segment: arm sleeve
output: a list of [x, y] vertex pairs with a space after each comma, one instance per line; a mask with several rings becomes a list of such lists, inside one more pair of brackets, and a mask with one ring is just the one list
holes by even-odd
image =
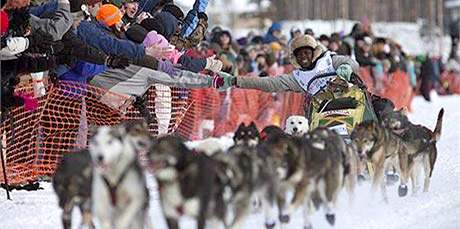
[[304, 92], [303, 90], [296, 81], [292, 75], [285, 74], [280, 76], [272, 77], [237, 77], [236, 83], [238, 88], [255, 89], [267, 92], [282, 92], [287, 91], [300, 92]]
[[359, 65], [356, 61], [349, 57], [340, 55], [334, 55], [332, 58], [333, 66], [336, 70], [340, 65], [345, 64], [349, 64], [352, 68], [353, 72], [358, 75], [359, 75], [359, 70], [360, 66]]
[[183, 66], [185, 70], [197, 73], [198, 72], [203, 71], [206, 66], [206, 59], [194, 59], [190, 57], [183, 55], [179, 58], [178, 63], [179, 63]]
[[107, 55], [103, 52], [99, 50], [88, 45], [76, 36], [73, 32], [70, 31], [65, 34], [63, 38], [64, 44], [70, 46], [69, 48], [72, 50], [71, 54], [78, 59], [84, 61], [95, 64], [101, 65], [105, 65], [105, 62], [107, 58]]
[[92, 25], [91, 22], [81, 22], [80, 26], [78, 27], [77, 34], [83, 41], [93, 47], [101, 50], [108, 55], [112, 55], [121, 56], [134, 60], [138, 60], [142, 59], [145, 55], [145, 49], [143, 44], [136, 44], [128, 40], [118, 39], [107, 34], [96, 27], [96, 25]]
[[146, 74], [147, 79], [148, 77], [149, 84], [159, 83], [168, 86], [172, 87], [187, 88], [193, 89], [194, 88], [208, 88], [212, 86], [212, 77], [188, 71], [183, 70], [177, 75], [173, 77], [163, 72], [151, 70], [152, 69], [145, 69], [146, 72], [143, 74], [150, 72], [154, 74]]
[[58, 0], [53, 0], [48, 2], [47, 2], [37, 6], [31, 6], [29, 10], [29, 13], [35, 16], [40, 17], [44, 14], [47, 13], [54, 13], [58, 8]]
[[183, 37], [187, 37], [194, 31], [197, 26], [199, 20], [198, 17], [198, 13], [203, 12], [205, 12], [206, 9], [208, 4], [208, 0], [196, 0], [194, 4], [193, 9], [188, 12], [184, 20], [184, 26], [181, 31], [181, 36]]
[[48, 18], [40, 18], [36, 16], [32, 15], [30, 21], [32, 28], [41, 30], [51, 35], [54, 41], [61, 40], [63, 35], [69, 30], [72, 25], [73, 21], [72, 16], [70, 12], [70, 5], [68, 1], [64, 0], [58, 0], [58, 7], [56, 11], [53, 16], [54, 17]]

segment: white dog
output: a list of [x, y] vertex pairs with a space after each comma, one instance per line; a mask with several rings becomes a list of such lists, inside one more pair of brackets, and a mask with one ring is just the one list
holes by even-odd
[[138, 138], [134, 132], [130, 135], [130, 130], [123, 126], [116, 127], [99, 127], [96, 131], [90, 143], [90, 153], [95, 166], [94, 170], [93, 179], [92, 194], [94, 215], [98, 221], [101, 229], [110, 229], [114, 226], [118, 229], [142, 229], [145, 225], [149, 225], [147, 216], [149, 197], [144, 174], [139, 164], [137, 157], [137, 148]]
[[285, 127], [285, 133], [295, 136], [302, 136], [309, 131], [309, 127], [308, 120], [303, 116], [291, 116], [286, 120]]

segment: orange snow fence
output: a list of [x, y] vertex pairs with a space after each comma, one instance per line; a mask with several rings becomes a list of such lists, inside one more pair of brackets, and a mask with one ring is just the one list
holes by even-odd
[[[62, 82], [58, 84], [49, 86], [47, 94], [39, 99], [39, 107], [34, 111], [27, 111], [22, 107], [12, 109], [9, 113], [6, 120], [0, 126], [2, 137], [3, 154], [6, 161], [6, 171], [9, 184], [22, 184], [38, 180], [42, 177], [51, 176], [63, 154], [71, 152], [74, 148], [86, 146], [87, 130], [87, 125], [114, 125], [124, 120], [143, 118], [134, 107], [129, 107], [125, 115], [101, 102], [101, 96], [107, 93], [105, 90], [91, 86], [68, 82]], [[167, 98], [171, 100], [170, 118], [156, 118], [155, 122], [150, 124], [149, 129], [155, 135], [160, 122], [166, 122], [167, 132], [174, 132], [186, 113], [187, 102], [180, 97], [187, 96], [188, 91], [179, 89], [172, 89]], [[156, 117], [165, 117], [158, 114], [160, 110], [154, 108], [162, 105], [155, 100], [161, 92], [152, 87], [147, 91], [147, 109]], [[33, 92], [31, 85], [16, 90], [29, 93]], [[124, 96], [113, 94], [111, 96], [115, 98]], [[4, 183], [3, 176], [0, 176], [0, 183]], [[86, 119], [88, 124], [84, 125]]]

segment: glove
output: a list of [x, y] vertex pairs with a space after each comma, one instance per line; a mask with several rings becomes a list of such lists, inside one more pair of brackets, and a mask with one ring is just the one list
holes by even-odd
[[8, 38], [6, 41], [6, 49], [10, 55], [15, 55], [24, 52], [29, 46], [29, 42], [27, 38], [21, 37], [11, 37], [13, 38]]
[[160, 71], [164, 72], [171, 76], [175, 76], [179, 74], [180, 70], [174, 67], [174, 66], [169, 60], [161, 61], [162, 60], [158, 61], [158, 66], [157, 70]]
[[236, 77], [224, 72], [219, 72], [218, 75], [214, 76], [212, 82], [212, 87], [218, 89], [219, 91], [223, 91], [231, 87], [236, 85]]
[[161, 47], [157, 45], [153, 45], [146, 48], [145, 49], [145, 54], [153, 57], [159, 59], [167, 59], [167, 57], [171, 55], [174, 50], [174, 47], [170, 46], [171, 47]]
[[121, 57], [113, 56], [109, 56], [106, 61], [106, 65], [111, 68], [114, 68], [123, 69], [129, 66], [129, 59]]
[[350, 81], [351, 76], [353, 72], [353, 71], [350, 65], [348, 64], [341, 64], [337, 69], [336, 71], [337, 75], [347, 81], [347, 82]]
[[221, 71], [223, 66], [223, 63], [219, 60], [214, 59], [213, 57], [210, 57], [206, 59], [206, 64], [205, 69], [209, 70], [216, 73]]

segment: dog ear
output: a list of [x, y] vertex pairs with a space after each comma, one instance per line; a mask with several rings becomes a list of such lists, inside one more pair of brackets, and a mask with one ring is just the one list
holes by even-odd
[[251, 121], [250, 125], [249, 123], [249, 127], [253, 128], [257, 130], [258, 130], [258, 129], [254, 121]]
[[90, 125], [88, 129], [88, 136], [93, 137], [97, 132], [99, 127], [100, 126]]
[[246, 127], [245, 123], [243, 122], [241, 122], [237, 129], [238, 130], [242, 128]]

